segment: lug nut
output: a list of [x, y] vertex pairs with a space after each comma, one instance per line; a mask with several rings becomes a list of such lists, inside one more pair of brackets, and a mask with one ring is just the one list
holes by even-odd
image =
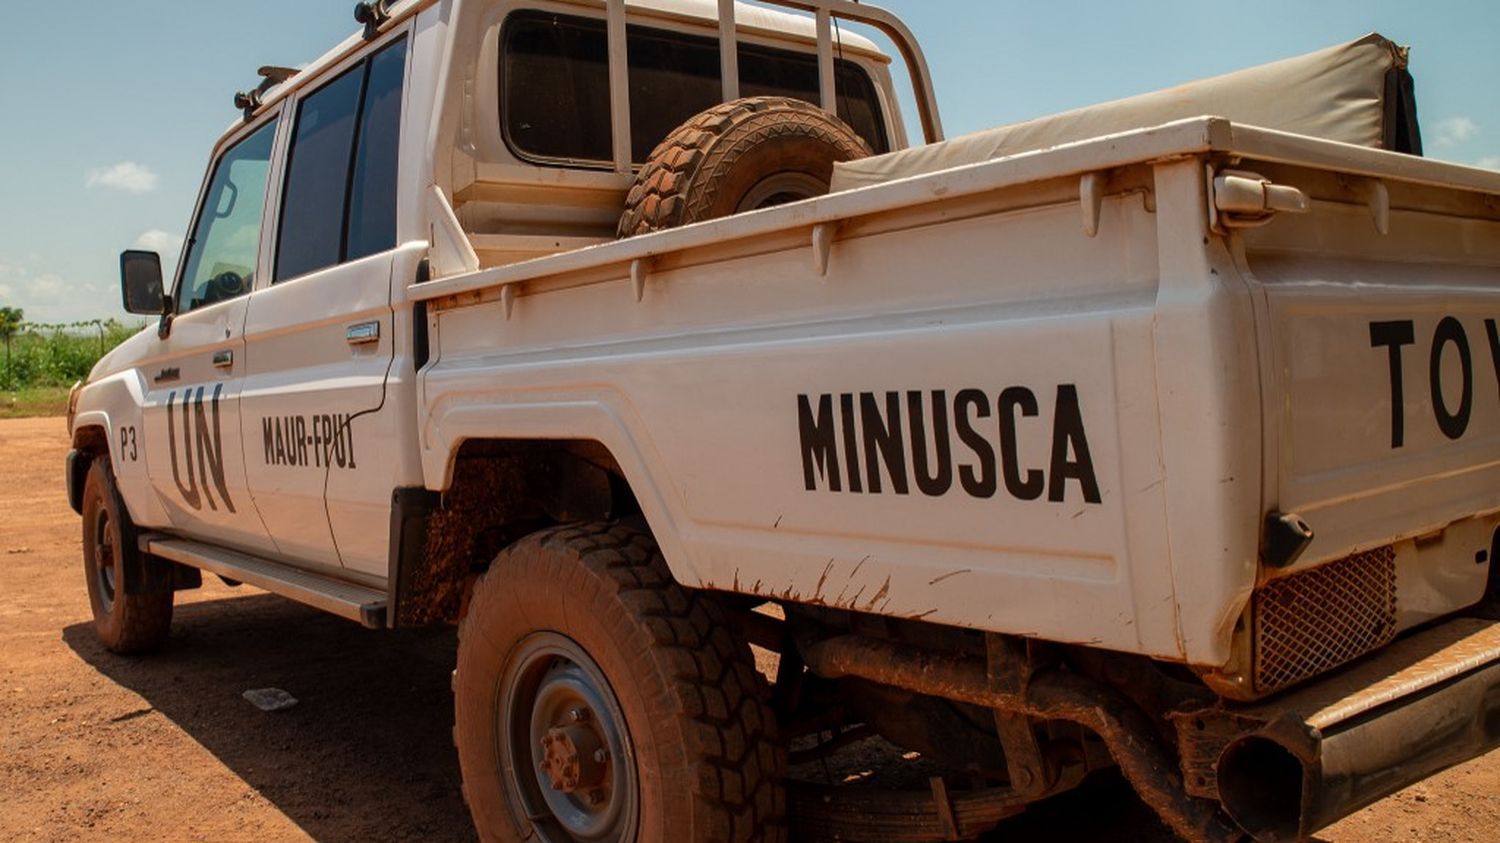
[[590, 790], [586, 797], [590, 805], [596, 806], [602, 804], [605, 800], [605, 795], [603, 789], [595, 788]]
[[569, 716], [572, 721], [576, 723], [587, 722], [590, 718], [590, 712], [587, 708], [580, 707], [569, 710]]
[[605, 764], [609, 759], [610, 755], [607, 749], [601, 748], [595, 751], [593, 755], [593, 760], [599, 764]]

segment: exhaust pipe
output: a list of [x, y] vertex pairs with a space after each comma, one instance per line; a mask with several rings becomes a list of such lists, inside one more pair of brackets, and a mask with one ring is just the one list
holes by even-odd
[[1221, 753], [1218, 763], [1218, 786], [1221, 804], [1236, 823], [1258, 841], [1296, 840], [1302, 833], [1307, 783], [1316, 777], [1309, 775], [1308, 765], [1285, 745], [1269, 737], [1257, 734], [1234, 741]]
[[1229, 742], [1217, 757], [1217, 794], [1227, 814], [1258, 841], [1301, 841], [1320, 829], [1430, 775], [1500, 746], [1500, 663], [1479, 669], [1341, 720], [1324, 719], [1322, 712], [1306, 718], [1289, 710], [1262, 729]]
[[1152, 722], [1128, 699], [1115, 690], [1083, 676], [1053, 671], [1035, 676], [1023, 692], [1015, 693], [997, 687], [981, 660], [967, 656], [933, 652], [853, 635], [847, 635], [803, 645], [800, 650], [809, 671], [825, 679], [856, 677], [926, 695], [1053, 720], [1067, 720], [1089, 728], [1101, 738], [1123, 774], [1137, 792], [1180, 837], [1193, 843], [1230, 843], [1244, 836], [1212, 801], [1191, 796], [1182, 790], [1178, 765], [1169, 749], [1158, 740]]
[[1193, 841], [1232, 841], [1248, 833], [1260, 841], [1298, 840], [1417, 781], [1500, 746], [1500, 622], [1461, 617], [1392, 644], [1379, 656], [1328, 680], [1254, 706], [1224, 706], [1170, 714], [1180, 733], [1176, 751], [1159, 741], [1152, 721], [1117, 690], [1078, 674], [1045, 670], [1019, 691], [998, 684], [982, 659], [848, 635], [799, 645], [806, 667], [825, 679], [853, 676], [923, 694], [1048, 719], [1073, 721], [1098, 733], [1135, 789], [1182, 838]]

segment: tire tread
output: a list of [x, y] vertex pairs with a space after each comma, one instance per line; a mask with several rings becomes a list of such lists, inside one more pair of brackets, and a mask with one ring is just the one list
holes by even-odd
[[871, 154], [868, 145], [846, 124], [809, 102], [792, 98], [767, 96], [745, 98], [724, 103], [698, 114], [672, 132], [653, 151], [631, 187], [616, 235], [623, 238], [676, 227], [709, 218], [709, 208], [730, 168], [724, 165], [756, 146], [786, 135], [815, 137], [837, 152], [838, 160], [850, 160]]
[[618, 522], [563, 526], [532, 534], [504, 552], [474, 586], [473, 604], [459, 627], [460, 644], [478, 633], [470, 627], [485, 614], [483, 603], [501, 598], [514, 561], [541, 563], [538, 574], [601, 607], [604, 620], [624, 633], [641, 666], [669, 679], [667, 707], [685, 722], [682, 770], [697, 770], [692, 813], [706, 840], [740, 843], [781, 843], [786, 840], [785, 752], [777, 739], [766, 683], [756, 671], [749, 648], [729, 631], [724, 615], [711, 596], [687, 590], [674, 582], [652, 537], [634, 525]]
[[[91, 605], [95, 607], [95, 629], [103, 645], [112, 652], [122, 655], [140, 655], [159, 649], [169, 636], [173, 611], [174, 593], [170, 591], [126, 594], [124, 581], [117, 583], [113, 609], [117, 617], [99, 617], [93, 592], [95, 588], [93, 567], [85, 556], [85, 572]], [[86, 479], [84, 493], [85, 513], [90, 512], [90, 494], [100, 495], [99, 506], [106, 509], [119, 530], [120, 540], [116, 552], [122, 554], [124, 566], [147, 564], [135, 544], [137, 533], [119, 492], [108, 456], [94, 457]], [[86, 517], [83, 523], [84, 543], [88, 542], [89, 521]]]

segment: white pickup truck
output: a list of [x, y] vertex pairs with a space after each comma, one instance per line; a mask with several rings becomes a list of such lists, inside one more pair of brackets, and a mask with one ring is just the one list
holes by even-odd
[[[122, 256], [126, 309], [161, 319], [104, 358], [70, 399], [69, 498], [82, 516], [87, 585], [101, 639], [121, 654], [156, 648], [169, 633], [173, 595], [211, 571], [380, 628], [457, 624], [456, 739], [467, 802], [486, 841], [961, 840], [1112, 765], [1185, 840], [1294, 839], [1500, 741], [1500, 174], [1421, 158], [1404, 52], [1378, 36], [1220, 80], [944, 142], [928, 71], [911, 33], [886, 11], [844, 0], [775, 0], [793, 13], [721, 0], [409, 0], [359, 4], [363, 30], [300, 71], [263, 67], [264, 83], [235, 97], [244, 117], [216, 145], [175, 281], [165, 284], [156, 254]], [[869, 782], [799, 775], [854, 749], [894, 745], [919, 785], [876, 792]], [[886, 54], [847, 25], [881, 30], [906, 60], [926, 144], [909, 149]]]

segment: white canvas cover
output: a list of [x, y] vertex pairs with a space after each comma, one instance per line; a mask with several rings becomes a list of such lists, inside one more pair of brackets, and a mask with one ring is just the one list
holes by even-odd
[[1408, 50], [1374, 32], [1355, 41], [1303, 55], [1162, 90], [961, 136], [944, 142], [836, 165], [832, 185], [835, 191], [855, 188], [1196, 116], [1213, 115], [1248, 124], [1371, 147], [1390, 147], [1396, 103], [1387, 101], [1402, 94], [1392, 82], [1393, 73], [1405, 71]]

